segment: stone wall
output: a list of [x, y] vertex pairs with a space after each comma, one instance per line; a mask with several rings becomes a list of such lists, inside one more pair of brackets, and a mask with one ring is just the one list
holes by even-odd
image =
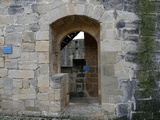
[[[63, 38], [64, 37], [71, 32], [81, 30], [87, 32], [96, 39], [98, 47], [98, 62], [99, 66], [98, 71], [99, 77], [98, 88], [98, 94], [102, 107], [106, 109], [112, 116], [123, 115], [129, 114], [130, 110], [130, 105], [134, 100], [134, 88], [135, 84], [133, 71], [136, 69], [136, 65], [133, 60], [133, 56], [137, 50], [137, 42], [139, 37], [138, 24], [138, 18], [133, 9], [132, 9], [135, 1], [122, 0], [118, 1], [114, 0], [0, 0], [0, 80], [0, 112], [7, 114], [23, 114], [46, 115], [50, 115], [49, 111], [56, 113], [60, 111], [68, 101], [64, 102], [68, 97], [67, 93], [62, 92], [66, 85], [64, 84], [59, 88], [54, 89], [51, 85], [53, 75], [60, 74], [60, 44]], [[13, 54], [3, 54], [2, 50], [4, 46], [11, 46], [13, 50]], [[61, 78], [67, 80], [66, 76]], [[64, 98], [59, 97], [64, 94]], [[55, 96], [53, 101], [54, 94]]]

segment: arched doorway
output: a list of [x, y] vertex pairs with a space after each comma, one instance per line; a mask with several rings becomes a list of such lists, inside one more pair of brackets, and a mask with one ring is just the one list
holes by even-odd
[[89, 103], [96, 102], [98, 103], [98, 56], [97, 41], [91, 35], [86, 32], [79, 31], [75, 31], [65, 36], [61, 44], [61, 53], [60, 51], [61, 57], [60, 56], [61, 66], [61, 73], [69, 73], [69, 83], [70, 89], [69, 94], [70, 98], [70, 102], [74, 103], [81, 102]]
[[[100, 75], [100, 70], [98, 65], [100, 64], [99, 61], [99, 52], [98, 52], [100, 48], [100, 23], [95, 20], [85, 16], [73, 15], [75, 16], [68, 16], [60, 19], [56, 21], [50, 25], [51, 30], [50, 34], [52, 39], [52, 43], [50, 47], [52, 54], [51, 52], [50, 63], [51, 63], [53, 67], [50, 68], [50, 73], [54, 75], [54, 74], [66, 72], [65, 69], [67, 69], [63, 66], [61, 66], [61, 54], [62, 44], [65, 38], [73, 33], [77, 32], [84, 31], [85, 40], [84, 41], [84, 45], [86, 48], [84, 54], [85, 52], [85, 58], [83, 59], [74, 59], [73, 58], [72, 63], [74, 63], [74, 66], [78, 66], [79, 63], [84, 63], [82, 64], [81, 65], [81, 69], [83, 66], [83, 72], [85, 71], [85, 83], [86, 87], [83, 87], [83, 93], [80, 89], [79, 95], [87, 98], [91, 98], [93, 97], [98, 98], [99, 103], [101, 103], [101, 98]], [[82, 85], [78, 84], [76, 88], [81, 86], [81, 90], [83, 85], [81, 84]], [[85, 70], [85, 69], [85, 67], [87, 67], [86, 69], [90, 69], [89, 70]], [[94, 59], [90, 58], [92, 57], [96, 57]], [[88, 65], [91, 64], [91, 61], [93, 65]], [[94, 50], [95, 52], [95, 53], [93, 52]]]

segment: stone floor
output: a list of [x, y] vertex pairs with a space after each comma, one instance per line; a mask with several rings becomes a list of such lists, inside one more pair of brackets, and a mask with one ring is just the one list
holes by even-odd
[[71, 100], [68, 106], [65, 106], [67, 107], [63, 110], [62, 114], [65, 116], [68, 116], [66, 115], [70, 116], [79, 118], [79, 117], [83, 119], [84, 120], [108, 120], [106, 117], [105, 119], [106, 115], [106, 111], [103, 109], [101, 107], [98, 103], [98, 101], [95, 97], [94, 99], [92, 98], [93, 99], [79, 98], [75, 98]]

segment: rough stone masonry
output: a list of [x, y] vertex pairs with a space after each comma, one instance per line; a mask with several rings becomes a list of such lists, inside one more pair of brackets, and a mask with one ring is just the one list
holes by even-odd
[[[137, 67], [132, 59], [137, 50], [137, 42], [139, 37], [138, 18], [134, 11], [135, 0], [0, 0], [0, 78], [0, 113], [3, 114], [23, 115], [21, 114], [38, 116], [43, 115], [47, 116], [56, 115], [69, 103], [69, 83], [68, 74], [61, 73], [60, 66], [60, 44], [63, 38], [64, 37], [71, 32], [79, 30], [85, 31], [91, 35], [96, 39], [98, 46], [98, 93], [100, 105], [113, 116], [129, 115], [131, 111], [131, 106], [134, 102], [134, 89], [136, 85], [136, 81], [134, 79], [134, 71]], [[11, 53], [5, 53], [4, 50], [6, 46], [11, 47], [12, 51]]]

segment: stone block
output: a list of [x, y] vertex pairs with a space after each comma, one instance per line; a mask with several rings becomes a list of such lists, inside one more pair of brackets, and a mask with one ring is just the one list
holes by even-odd
[[34, 78], [34, 71], [30, 70], [9, 70], [9, 77], [12, 78]]
[[110, 76], [102, 78], [102, 88], [114, 89], [118, 89], [119, 84], [118, 81], [117, 77], [112, 76], [108, 77]]
[[21, 24], [25, 25], [26, 24], [30, 24], [37, 23], [39, 18], [38, 19], [38, 15], [34, 13], [29, 13], [31, 14], [25, 14], [20, 17], [17, 18], [17, 24]]
[[36, 40], [49, 40], [49, 31], [38, 31], [36, 34]]
[[32, 79], [28, 82], [30, 82], [30, 86], [34, 88], [38, 87], [37, 86], [37, 80], [36, 79]]
[[125, 41], [123, 45], [123, 51], [127, 53], [128, 52], [130, 52], [137, 51], [137, 47], [138, 47], [137, 43], [132, 41]]
[[25, 89], [29, 88], [30, 82], [29, 84], [29, 80], [23, 80], [22, 83], [23, 81], [22, 85], [23, 83], [23, 88]]
[[21, 53], [21, 61], [29, 61], [30, 59], [30, 53]]
[[22, 88], [22, 79], [13, 79], [13, 87], [16, 88]]
[[104, 12], [104, 7], [102, 6], [96, 6], [98, 7], [94, 7], [93, 14], [92, 13], [92, 18], [97, 19], [95, 20], [99, 20], [103, 14]]
[[122, 97], [120, 96], [108, 96], [109, 100], [109, 103], [116, 103], [114, 104], [118, 103], [121, 103], [122, 101]]
[[115, 72], [115, 76], [119, 78], [120, 79], [127, 79], [131, 78], [131, 77], [130, 73], [131, 75], [130, 71], [131, 73], [131, 69], [133, 65], [133, 64], [129, 62], [121, 61], [123, 62], [120, 62], [114, 65]]
[[33, 43], [23, 43], [21, 48], [22, 50], [22, 52], [34, 52], [35, 50], [35, 44]]
[[49, 112], [51, 113], [60, 112], [61, 110], [61, 106], [60, 102], [53, 102], [49, 104]]
[[38, 62], [41, 63], [49, 63], [49, 53], [47, 52], [43, 53], [39, 53], [38, 58]]
[[20, 111], [18, 110], [23, 111], [24, 109], [24, 102], [22, 101], [16, 101], [6, 100], [2, 100], [2, 109], [5, 110], [13, 110]]
[[111, 88], [113, 89], [109, 88], [105, 87], [105, 89], [103, 86], [102, 90], [102, 94], [105, 96], [106, 95], [123, 95], [123, 91], [118, 89], [119, 88]]
[[25, 104], [25, 107], [34, 107], [35, 105], [35, 100], [27, 99], [28, 100], [24, 100]]
[[49, 88], [49, 76], [40, 76], [36, 79], [38, 79], [38, 87]]
[[118, 38], [118, 31], [115, 29], [108, 29], [104, 31], [102, 31], [103, 33], [102, 34], [104, 39], [109, 39], [114, 40]]
[[14, 18], [11, 16], [0, 16], [0, 25], [13, 24], [14, 22]]
[[38, 93], [37, 96], [37, 100], [46, 101], [48, 101], [48, 93]]
[[14, 34], [12, 33], [10, 33], [6, 35], [6, 44], [8, 45], [17, 46], [21, 46], [22, 40], [22, 34], [18, 33]]
[[75, 4], [76, 12], [78, 15], [82, 15], [84, 12], [85, 8], [85, 4]]
[[36, 0], [14, 0], [15, 4], [22, 5], [26, 6], [27, 5], [35, 3]]
[[7, 78], [9, 77], [5, 78], [3, 82], [4, 82], [3, 86], [4, 84], [4, 89], [7, 90], [12, 90], [13, 88], [13, 79], [11, 78]]
[[[43, 31], [49, 31], [50, 26], [48, 25], [50, 24], [41, 24], [41, 26], [40, 30]], [[47, 38], [47, 40], [48, 40], [48, 39]]]
[[0, 78], [0, 89], [1, 89], [5, 86], [3, 85], [4, 83], [4, 78]]
[[13, 90], [5, 89], [4, 92], [4, 96], [6, 96], [2, 99], [11, 99], [12, 91]]
[[16, 59], [5, 59], [5, 64], [6, 68], [13, 69], [17, 69], [18, 67], [18, 60]]
[[13, 88], [12, 93], [12, 95], [20, 94], [21, 93], [21, 89], [19, 88]]
[[19, 69], [25, 70], [29, 70], [27, 69], [32, 70], [38, 69], [37, 68], [38, 66], [36, 62], [19, 62]]
[[54, 93], [50, 93], [49, 96], [49, 102], [54, 102], [55, 100], [55, 94]]
[[117, 19], [117, 20], [121, 20], [124, 19], [122, 20], [133, 21], [138, 20], [138, 16], [135, 14], [131, 12], [123, 11], [124, 12], [120, 11], [117, 11], [117, 16], [118, 14]]
[[103, 76], [107, 76], [105, 77], [110, 76], [114, 76], [114, 65], [109, 64], [107, 65], [103, 65], [102, 70]]
[[36, 94], [34, 93], [30, 93], [26, 94], [20, 94], [12, 95], [12, 99], [15, 100], [19, 100], [32, 99], [36, 99]]
[[32, 61], [37, 62], [38, 60], [38, 54], [36, 53], [30, 53], [30, 61]]
[[0, 94], [1, 96], [4, 95], [4, 89], [0, 89]]
[[24, 32], [22, 39], [23, 37], [23, 42], [30, 42], [31, 43], [36, 41], [35, 36], [33, 32], [26, 32], [25, 34]]
[[[25, 30], [28, 31], [36, 32], [39, 31], [40, 27], [41, 26], [37, 23], [34, 23], [30, 24], [26, 24], [25, 26]], [[35, 38], [34, 38], [35, 40], [37, 39]]]
[[0, 67], [4, 67], [4, 58], [0, 58]]
[[26, 89], [21, 89], [21, 93], [24, 94], [32, 93], [36, 93], [35, 89], [33, 88], [30, 88]]
[[8, 70], [6, 69], [0, 69], [0, 77], [2, 78], [7, 76], [8, 74]]
[[49, 64], [41, 64], [39, 70], [41, 75], [42, 74], [44, 75], [49, 74]]
[[9, 33], [16, 33], [17, 34], [19, 32], [23, 32], [24, 30], [24, 26], [22, 25], [7, 25], [6, 28], [6, 32]]
[[102, 52], [102, 57], [103, 59], [102, 60], [104, 64], [115, 64], [117, 61], [117, 52]]
[[122, 51], [122, 42], [119, 40], [113, 40], [109, 41], [101, 41], [100, 45], [101, 47], [101, 51], [105, 51], [109, 52], [112, 51], [110, 52]]
[[55, 89], [55, 100], [57, 101], [61, 100], [61, 92], [62, 94], [61, 89]]
[[41, 111], [47, 111], [48, 113], [49, 109], [49, 102], [47, 101], [38, 101], [37, 100], [36, 105], [39, 109]]
[[103, 103], [102, 105], [102, 109], [103, 108], [107, 111], [112, 115], [115, 115], [116, 110], [117, 106], [116, 104], [107, 103]]
[[4, 37], [0, 37], [0, 46], [3, 46], [4, 44]]
[[36, 44], [36, 51], [40, 51], [38, 52], [43, 51], [49, 51], [49, 41], [37, 41]]
[[9, 5], [8, 12], [11, 16], [12, 15], [22, 14], [24, 11], [24, 9], [22, 5], [11, 5], [10, 7]]

